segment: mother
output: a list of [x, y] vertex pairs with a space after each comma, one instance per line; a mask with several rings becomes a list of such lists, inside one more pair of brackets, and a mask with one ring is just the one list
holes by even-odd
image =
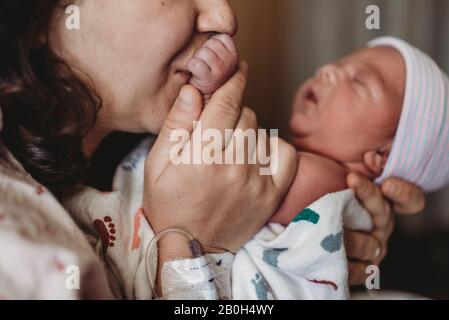
[[[89, 169], [89, 162], [104, 139], [114, 131], [160, 134], [147, 162], [144, 208], [152, 214], [148, 217], [156, 233], [177, 224], [191, 231], [208, 251], [237, 250], [259, 230], [280, 203], [292, 180], [295, 170], [295, 151], [282, 140], [279, 144], [279, 173], [272, 177], [259, 176], [257, 166], [176, 166], [167, 161], [170, 148], [169, 134], [173, 129], [182, 128], [190, 130], [194, 120], [201, 119], [203, 126], [217, 128], [258, 128], [255, 113], [241, 106], [247, 77], [246, 66], [242, 63], [238, 72], [217, 94], [207, 110], [202, 111], [198, 91], [187, 85], [186, 64], [196, 50], [212, 35], [217, 33], [236, 34], [237, 25], [233, 12], [226, 0], [104, 0], [67, 2], [58, 0], [7, 0], [0, 4], [0, 103], [4, 118], [4, 127], [1, 138], [11, 152], [34, 178], [58, 194], [94, 175]], [[366, 264], [379, 263], [384, 256], [393, 224], [390, 200], [397, 211], [408, 213], [419, 211], [424, 205], [423, 194], [413, 186], [393, 179], [385, 183], [381, 189], [352, 174], [347, 181], [373, 216], [376, 227], [371, 235], [347, 232], [347, 247], [351, 261], [351, 278], [354, 284], [362, 282]], [[175, 257], [189, 256], [183, 239], [173, 236], [164, 239], [160, 247], [161, 261]], [[65, 26], [65, 5], [77, 4], [81, 11], [81, 30], [68, 30]]]

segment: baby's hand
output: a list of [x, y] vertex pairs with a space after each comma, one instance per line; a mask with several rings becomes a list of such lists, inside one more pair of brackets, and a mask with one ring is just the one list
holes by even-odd
[[239, 58], [234, 40], [229, 35], [222, 34], [211, 37], [201, 48], [199, 48], [196, 52], [193, 57], [189, 62], [186, 69], [193, 74], [190, 83], [200, 90], [207, 101], [216, 90], [217, 90], [236, 72], [239, 61]]

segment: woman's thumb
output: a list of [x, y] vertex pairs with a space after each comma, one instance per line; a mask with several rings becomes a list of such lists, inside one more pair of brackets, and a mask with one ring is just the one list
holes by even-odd
[[174, 130], [185, 130], [192, 134], [194, 122], [199, 120], [202, 109], [202, 98], [198, 90], [191, 85], [185, 85], [182, 89], [163, 126], [160, 133], [160, 137], [163, 138], [170, 139], [170, 138]]
[[177, 148], [181, 147], [179, 137], [184, 137], [191, 134], [193, 132], [195, 124], [199, 119], [203, 108], [201, 95], [197, 89], [191, 85], [185, 85], [182, 89], [170, 112], [150, 153], [149, 160], [152, 166], [160, 166], [162, 171], [169, 163], [172, 148], [176, 146]]

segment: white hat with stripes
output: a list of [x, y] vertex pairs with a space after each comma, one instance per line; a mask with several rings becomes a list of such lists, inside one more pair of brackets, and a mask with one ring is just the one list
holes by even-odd
[[368, 46], [390, 46], [399, 51], [405, 60], [406, 68], [406, 86], [402, 112], [392, 149], [382, 175], [376, 182], [380, 183], [390, 177], [397, 177], [416, 184], [426, 192], [432, 192], [449, 185], [449, 81], [446, 75], [428, 55], [404, 41], [393, 37], [382, 37], [369, 42]]

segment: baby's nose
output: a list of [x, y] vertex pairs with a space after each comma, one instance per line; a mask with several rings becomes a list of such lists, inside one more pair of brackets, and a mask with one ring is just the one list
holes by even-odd
[[334, 64], [327, 64], [319, 69], [317, 73], [317, 78], [323, 81], [328, 84], [335, 85], [344, 78], [344, 74], [339, 66], [338, 66]]

